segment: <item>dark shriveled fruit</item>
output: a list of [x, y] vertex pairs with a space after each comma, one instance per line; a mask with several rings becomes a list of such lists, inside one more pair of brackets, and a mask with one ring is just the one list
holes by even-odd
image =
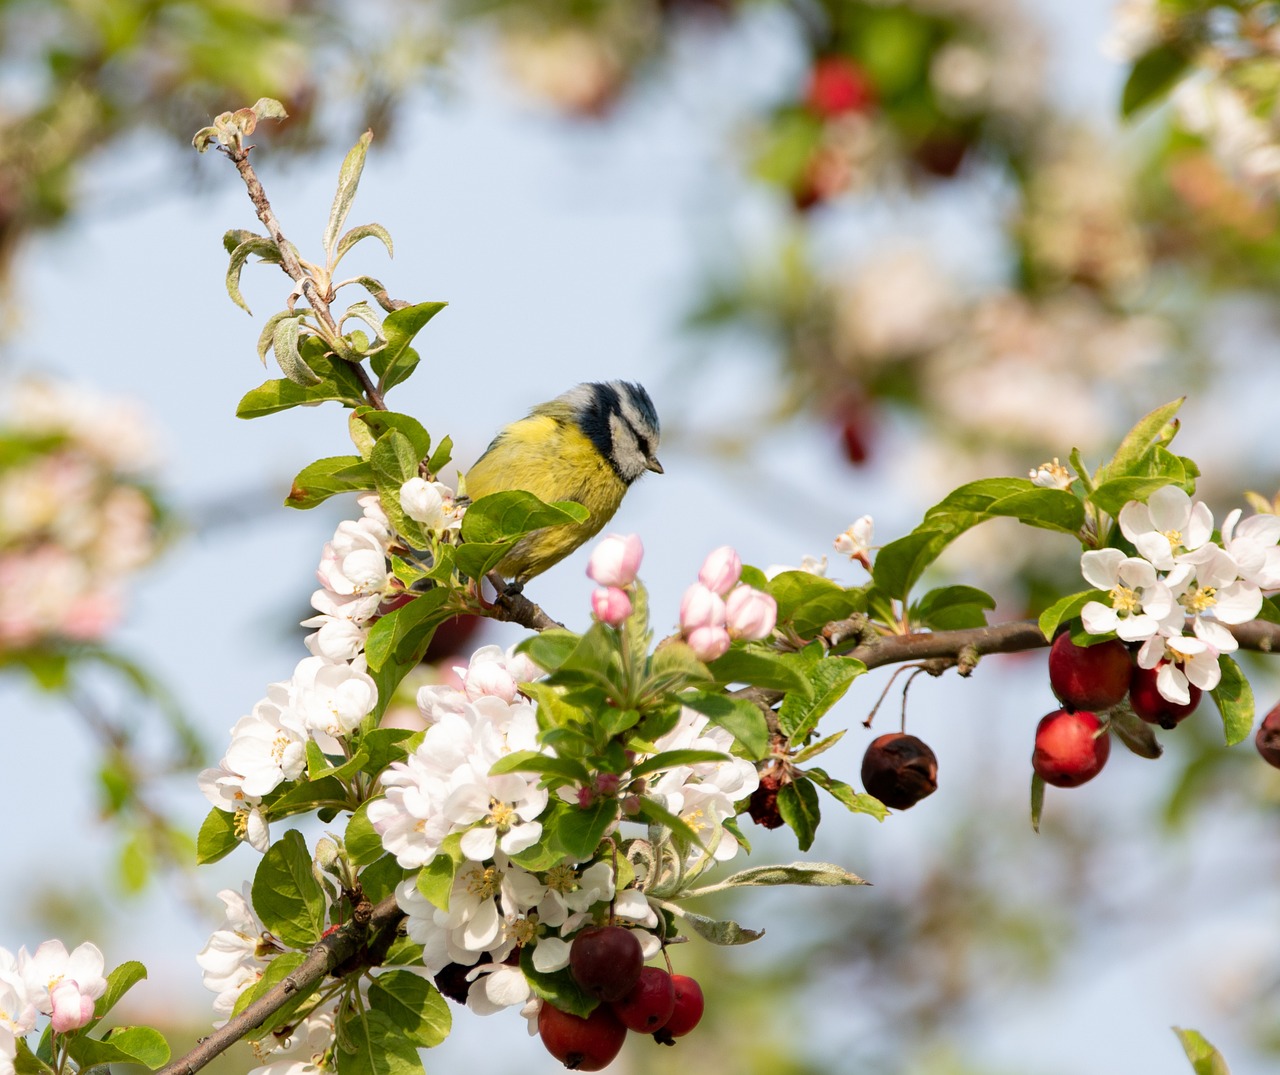
[[1086, 647], [1074, 645], [1069, 634], [1064, 632], [1056, 638], [1050, 650], [1048, 666], [1051, 688], [1066, 709], [1097, 711], [1109, 709], [1123, 700], [1129, 689], [1132, 662], [1128, 649], [1117, 638]]
[[769, 767], [761, 774], [758, 787], [749, 798], [748, 813], [754, 823], [770, 829], [779, 827], [784, 823], [778, 805], [778, 794], [783, 782], [782, 773], [777, 767]]
[[1267, 713], [1258, 729], [1255, 738], [1255, 746], [1261, 756], [1266, 762], [1274, 767], [1280, 768], [1280, 704], [1278, 704]]
[[882, 735], [871, 743], [864, 756], [861, 769], [861, 779], [866, 791], [892, 809], [907, 809], [937, 790], [937, 760], [932, 750], [920, 738], [900, 732]]
[[575, 935], [570, 947], [569, 968], [574, 979], [588, 994], [607, 1002], [620, 1000], [639, 980], [644, 963], [643, 952], [639, 941], [631, 931], [619, 926], [604, 926], [585, 929]]
[[1096, 714], [1086, 711], [1057, 710], [1043, 717], [1037, 727], [1032, 761], [1033, 769], [1046, 783], [1060, 787], [1075, 787], [1093, 778], [1101, 770], [1110, 754], [1110, 734], [1102, 730], [1102, 723]]
[[609, 1065], [619, 1053], [625, 1040], [627, 1031], [607, 1004], [601, 1004], [585, 1018], [561, 1011], [548, 1003], [543, 1003], [538, 1016], [538, 1032], [547, 1050], [568, 1069], [587, 1072], [599, 1071]]

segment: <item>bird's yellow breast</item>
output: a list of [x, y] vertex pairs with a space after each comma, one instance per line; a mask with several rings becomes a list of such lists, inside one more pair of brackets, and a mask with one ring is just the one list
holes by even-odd
[[585, 522], [537, 530], [523, 538], [497, 567], [502, 576], [522, 581], [544, 571], [598, 533], [618, 509], [627, 487], [589, 439], [573, 424], [547, 414], [535, 414], [510, 425], [499, 434], [465, 477], [466, 494], [474, 500], [496, 492], [519, 489], [529, 491], [548, 503], [565, 500], [579, 502], [592, 513]]

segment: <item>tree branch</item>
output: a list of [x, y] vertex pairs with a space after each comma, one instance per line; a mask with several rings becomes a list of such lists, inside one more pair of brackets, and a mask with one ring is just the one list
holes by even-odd
[[356, 970], [353, 964], [365, 951], [370, 938], [376, 938], [388, 930], [396, 930], [405, 916], [392, 894], [374, 906], [366, 923], [356, 919], [319, 941], [309, 952], [297, 971], [264, 994], [199, 1043], [190, 1052], [161, 1069], [156, 1075], [193, 1075], [236, 1042], [249, 1036], [255, 1028], [267, 1022], [299, 992], [307, 992], [340, 966], [344, 974]]

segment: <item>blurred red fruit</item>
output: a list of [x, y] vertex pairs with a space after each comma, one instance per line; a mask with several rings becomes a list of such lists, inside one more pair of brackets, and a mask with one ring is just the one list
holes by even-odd
[[854, 61], [842, 56], [828, 56], [817, 60], [810, 72], [804, 99], [805, 106], [819, 117], [828, 118], [851, 112], [865, 112], [875, 101], [874, 87], [863, 70]]
[[589, 994], [607, 1002], [620, 1000], [639, 980], [644, 963], [643, 952], [639, 941], [631, 931], [621, 926], [589, 927], [576, 934], [570, 946], [569, 967], [574, 980]]

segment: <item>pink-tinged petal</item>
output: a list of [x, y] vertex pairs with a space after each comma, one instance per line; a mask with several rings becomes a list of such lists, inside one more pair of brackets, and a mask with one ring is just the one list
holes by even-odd
[[496, 829], [490, 826], [481, 826], [470, 830], [463, 834], [460, 841], [460, 849], [467, 859], [477, 862], [483, 862], [493, 857], [497, 844], [497, 836]]
[[711, 627], [723, 628], [726, 614], [725, 603], [721, 597], [701, 583], [694, 583], [688, 587], [683, 596], [680, 609], [680, 626], [685, 633], [701, 628]]
[[742, 568], [741, 560], [733, 547], [726, 545], [713, 550], [706, 558], [699, 573], [698, 580], [713, 592], [723, 597], [738, 583]]
[[688, 634], [686, 641], [697, 657], [703, 661], [712, 661], [723, 655], [730, 648], [731, 638], [725, 627], [706, 626], [697, 628]]
[[1145, 669], [1152, 669], [1157, 667], [1164, 658], [1166, 650], [1165, 640], [1162, 636], [1156, 635], [1147, 639], [1139, 650], [1136, 659], [1138, 666]]
[[94, 1017], [94, 1001], [87, 996], [82, 995], [76, 982], [71, 979], [64, 979], [52, 988], [50, 993], [51, 1001], [51, 1021], [54, 1032], [63, 1033], [83, 1027]]
[[635, 581], [643, 556], [643, 545], [638, 535], [627, 535], [609, 534], [596, 545], [588, 562], [587, 575], [602, 587], [627, 587]]

